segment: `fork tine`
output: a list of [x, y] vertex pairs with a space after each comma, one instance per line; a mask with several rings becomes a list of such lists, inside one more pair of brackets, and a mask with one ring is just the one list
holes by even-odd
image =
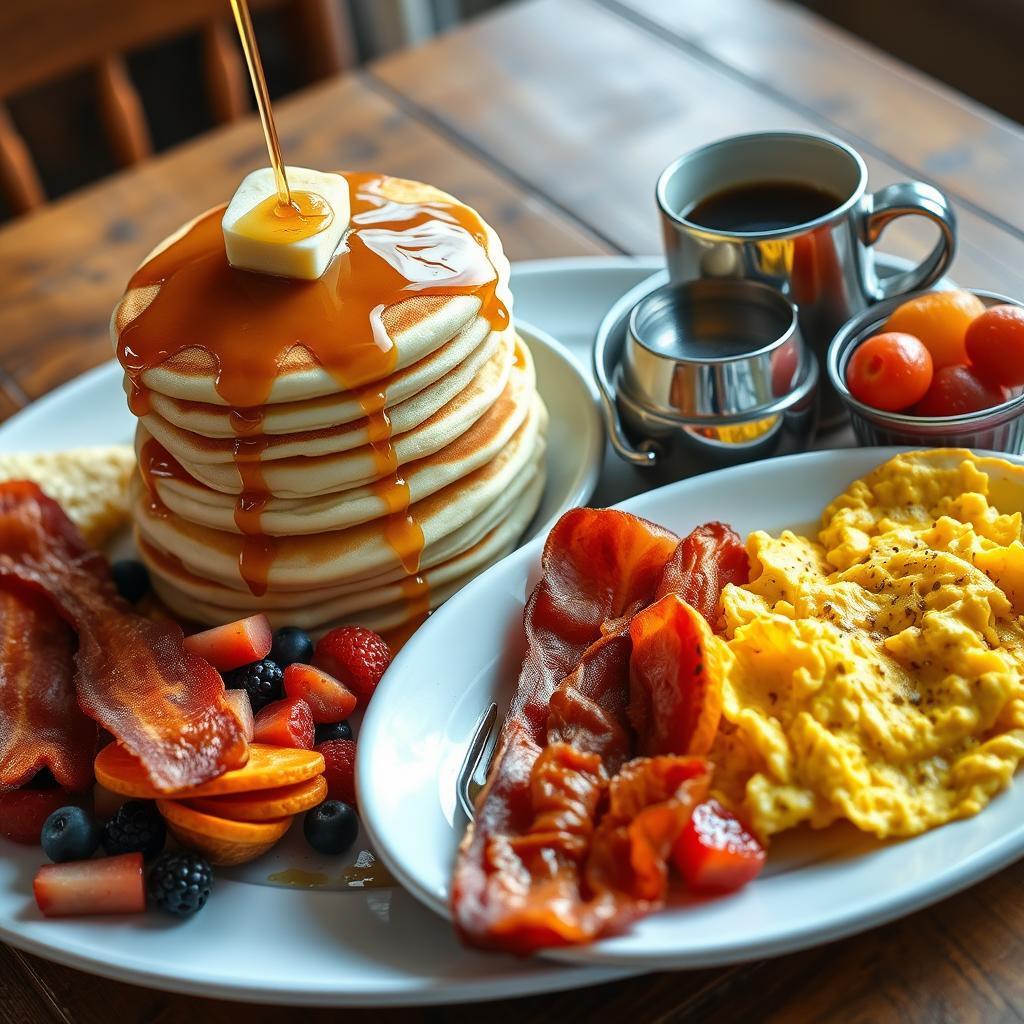
[[497, 704], [492, 702], [478, 720], [457, 777], [457, 795], [460, 806], [468, 819], [473, 821], [474, 811], [471, 788], [485, 750], [492, 735], [497, 719]]

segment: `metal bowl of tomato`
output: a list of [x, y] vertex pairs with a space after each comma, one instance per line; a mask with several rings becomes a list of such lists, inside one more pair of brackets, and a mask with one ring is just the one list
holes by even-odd
[[[849, 320], [832, 339], [827, 356], [827, 372], [832, 385], [848, 411], [855, 434], [862, 445], [901, 445], [931, 447], [967, 447], [1014, 453], [1024, 451], [1024, 335], [1024, 303], [996, 293], [977, 290], [923, 291], [880, 302]], [[996, 308], [1015, 307], [1011, 313], [993, 313]], [[971, 361], [969, 347], [981, 358]]]

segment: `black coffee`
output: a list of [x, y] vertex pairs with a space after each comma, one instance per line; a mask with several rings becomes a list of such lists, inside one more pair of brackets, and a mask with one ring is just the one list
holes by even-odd
[[683, 213], [688, 221], [709, 229], [730, 232], [754, 232], [779, 230], [798, 226], [828, 214], [842, 204], [842, 199], [830, 191], [806, 184], [784, 181], [761, 181], [737, 186], [713, 193], [693, 205]]

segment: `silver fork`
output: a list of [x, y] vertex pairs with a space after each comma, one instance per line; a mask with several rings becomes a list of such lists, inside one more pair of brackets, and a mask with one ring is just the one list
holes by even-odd
[[497, 738], [496, 726], [498, 717], [498, 707], [493, 701], [477, 720], [470, 742], [458, 773], [456, 784], [459, 805], [468, 819], [474, 820], [474, 798], [476, 792], [486, 779]]

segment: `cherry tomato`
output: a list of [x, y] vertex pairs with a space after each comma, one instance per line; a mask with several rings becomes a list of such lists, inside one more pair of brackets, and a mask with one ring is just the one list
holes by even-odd
[[933, 364], [928, 350], [916, 337], [903, 333], [888, 332], [871, 337], [858, 346], [851, 357], [847, 369], [847, 384], [854, 397], [865, 404], [884, 411], [897, 411], [909, 408], [926, 394], [932, 382]]
[[680, 835], [673, 850], [673, 861], [690, 888], [700, 891], [727, 892], [741, 888], [759, 874], [765, 862], [765, 852], [757, 840], [738, 819], [713, 799], [696, 806], [689, 822]]
[[982, 301], [970, 292], [954, 290], [931, 292], [906, 301], [893, 312], [885, 326], [887, 332], [909, 333], [920, 340], [930, 352], [935, 367], [967, 364], [965, 337], [968, 325], [986, 309]]
[[950, 366], [940, 368], [935, 372], [932, 384], [927, 393], [912, 410], [914, 414], [924, 416], [952, 416], [991, 408], [1007, 400], [1009, 394], [1005, 388], [987, 383], [981, 379], [967, 366]]
[[966, 350], [972, 369], [981, 377], [990, 382], [1008, 387], [1024, 386], [1024, 308], [1010, 305], [999, 305], [990, 308], [971, 322], [966, 333]]

